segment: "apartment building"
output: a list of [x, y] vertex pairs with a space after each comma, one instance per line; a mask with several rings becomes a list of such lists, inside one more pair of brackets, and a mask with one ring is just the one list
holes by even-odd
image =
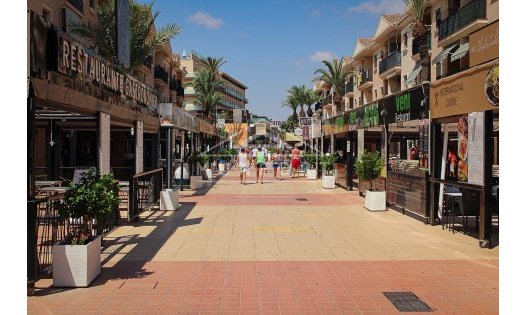
[[[220, 71], [219, 74], [222, 82], [218, 92], [221, 96], [221, 104], [217, 107], [218, 113], [225, 113], [227, 117], [227, 121], [233, 121], [233, 110], [245, 110], [248, 100], [245, 95], [246, 90], [248, 87], [230, 75], [223, 71]], [[192, 81], [195, 77], [197, 71], [204, 67], [204, 58], [195, 52], [193, 51], [189, 54], [183, 53], [181, 59], [181, 66], [187, 73], [183, 80], [185, 95], [185, 110], [199, 114], [202, 109], [201, 105], [195, 103], [195, 90], [191, 85]]]

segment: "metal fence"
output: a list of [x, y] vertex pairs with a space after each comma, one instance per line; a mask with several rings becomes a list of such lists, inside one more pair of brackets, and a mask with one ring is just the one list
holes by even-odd
[[129, 191], [128, 218], [128, 222], [137, 221], [139, 214], [144, 211], [159, 203], [163, 180], [163, 171], [162, 167], [157, 169], [141, 173], [133, 176], [130, 182]]
[[[27, 202], [28, 228], [27, 246], [28, 250], [28, 264], [27, 268], [28, 278], [28, 282], [34, 282], [40, 277], [48, 275], [52, 273], [53, 252], [53, 245], [60, 241], [64, 240], [70, 231], [79, 228], [82, 224], [82, 219], [60, 218], [57, 206], [64, 201], [64, 192], [52, 195], [36, 198]], [[115, 207], [114, 211], [106, 217], [92, 220], [89, 224], [92, 235], [104, 235], [120, 224], [120, 218], [118, 207]]]

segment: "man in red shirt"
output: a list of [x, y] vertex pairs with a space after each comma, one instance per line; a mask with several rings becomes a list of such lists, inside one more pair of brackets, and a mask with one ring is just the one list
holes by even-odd
[[301, 162], [300, 160], [301, 152], [299, 149], [295, 148], [292, 150], [291, 157], [292, 177], [292, 178], [299, 177], [299, 169]]

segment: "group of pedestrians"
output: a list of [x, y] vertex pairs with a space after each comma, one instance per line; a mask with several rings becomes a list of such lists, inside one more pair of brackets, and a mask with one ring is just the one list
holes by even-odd
[[[240, 180], [241, 184], [246, 185], [246, 176], [252, 166], [256, 166], [256, 183], [260, 182], [263, 185], [263, 178], [266, 167], [266, 162], [272, 162], [273, 174], [275, 180], [282, 180], [282, 170], [284, 159], [284, 157], [279, 148], [272, 154], [265, 148], [259, 147], [251, 149], [247, 148], [241, 148], [236, 160], [236, 165], [240, 173]], [[291, 155], [292, 178], [298, 177], [301, 157], [301, 151], [296, 148], [292, 150]]]

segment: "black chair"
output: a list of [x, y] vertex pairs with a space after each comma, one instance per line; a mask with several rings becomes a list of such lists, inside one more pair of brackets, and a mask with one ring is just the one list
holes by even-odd
[[461, 195], [460, 197], [461, 192], [458, 187], [445, 185], [444, 188], [444, 208], [442, 222], [442, 229], [448, 228], [450, 230], [454, 233], [454, 229], [455, 217], [461, 215], [460, 211]]
[[480, 212], [480, 193], [481, 192], [469, 189], [463, 188], [461, 190], [462, 195], [461, 200], [463, 201], [459, 204], [460, 208], [460, 213], [463, 219], [463, 231], [465, 235], [468, 223], [469, 216], [476, 216], [476, 229], [478, 232], [478, 223]]

